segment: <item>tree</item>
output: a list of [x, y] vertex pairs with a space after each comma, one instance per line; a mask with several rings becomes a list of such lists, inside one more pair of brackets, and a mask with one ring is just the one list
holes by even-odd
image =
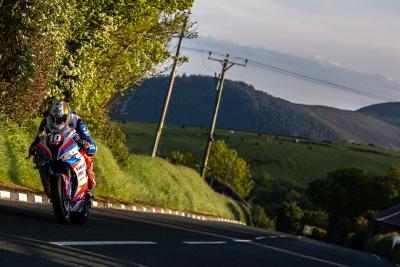
[[269, 229], [273, 229], [274, 227], [274, 223], [266, 214], [264, 208], [259, 205], [255, 204], [253, 206], [251, 211], [253, 224], [254, 226]]
[[214, 142], [210, 153], [210, 157], [207, 170], [206, 175], [219, 180], [227, 183], [232, 186], [239, 195], [243, 197], [247, 197], [253, 187], [253, 181], [251, 177], [250, 170], [249, 166], [245, 160], [241, 158], [235, 150], [228, 147], [223, 140], [219, 140]]
[[302, 220], [304, 216], [304, 211], [298, 206], [296, 202], [290, 202], [292, 203], [285, 202], [281, 204], [278, 215], [276, 225], [276, 229], [280, 231], [296, 234], [301, 232], [303, 224], [302, 225]]

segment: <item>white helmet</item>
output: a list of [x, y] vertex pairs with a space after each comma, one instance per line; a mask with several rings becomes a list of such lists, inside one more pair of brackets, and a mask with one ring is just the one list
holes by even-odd
[[70, 108], [68, 103], [63, 101], [59, 102], [55, 102], [52, 106], [50, 110], [51, 126], [58, 130], [64, 129], [63, 128], [67, 125], [70, 113]]

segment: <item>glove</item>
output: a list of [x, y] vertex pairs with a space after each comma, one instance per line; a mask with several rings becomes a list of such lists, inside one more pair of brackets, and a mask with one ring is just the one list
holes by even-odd
[[29, 156], [34, 155], [36, 150], [36, 145], [31, 145], [29, 149]]

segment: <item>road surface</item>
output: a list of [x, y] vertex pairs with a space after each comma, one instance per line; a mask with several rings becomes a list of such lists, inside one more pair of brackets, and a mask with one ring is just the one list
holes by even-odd
[[87, 225], [57, 225], [50, 204], [33, 204], [0, 200], [0, 266], [397, 266], [375, 255], [280, 233], [251, 227], [217, 222], [205, 222], [177, 216], [105, 209], [92, 209]]

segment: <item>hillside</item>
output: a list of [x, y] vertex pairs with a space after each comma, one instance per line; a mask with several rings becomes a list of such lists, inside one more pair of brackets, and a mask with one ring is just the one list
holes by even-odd
[[398, 127], [400, 127], [400, 102], [389, 102], [391, 103], [386, 103], [373, 105], [362, 108], [357, 111], [359, 113], [373, 117], [389, 123], [394, 125]]
[[[201, 177], [194, 171], [186, 167], [173, 165], [162, 159], [155, 159], [141, 155], [131, 155], [127, 166], [121, 167], [114, 158], [110, 150], [98, 141], [98, 151], [95, 157], [95, 169], [98, 185], [94, 190], [94, 196], [110, 198], [127, 202], [137, 202], [180, 210], [188, 210], [217, 215], [232, 219], [245, 220], [247, 211], [234, 201], [213, 191]], [[38, 171], [34, 169], [33, 159], [25, 160], [28, 149], [38, 125], [33, 125], [27, 130], [1, 120], [0, 117], [0, 186], [20, 186], [42, 192], [42, 187]]]
[[[216, 139], [222, 139], [231, 147], [237, 150], [240, 156], [246, 159], [250, 164], [254, 179], [270, 176], [283, 180], [289, 180], [300, 186], [305, 187], [311, 181], [325, 177], [327, 173], [339, 168], [350, 167], [358, 167], [364, 169], [373, 174], [382, 175], [393, 165], [400, 165], [400, 155], [394, 151], [368, 145], [353, 144], [276, 136], [245, 132], [216, 129]], [[195, 127], [167, 125], [163, 133], [159, 149], [159, 156], [166, 157], [174, 150], [192, 153], [200, 159], [202, 155], [207, 138], [207, 129], [203, 127]], [[126, 143], [131, 152], [148, 155], [151, 151], [154, 135], [156, 128], [156, 124], [132, 122], [119, 123], [126, 136]]]
[[[236, 130], [266, 133], [276, 135], [297, 136], [315, 139], [323, 139], [337, 141], [344, 140], [359, 143], [373, 144], [385, 147], [400, 148], [400, 129], [386, 122], [355, 112], [320, 106], [311, 106], [295, 104], [272, 96], [256, 89], [250, 85], [244, 83], [227, 80], [226, 82], [218, 120], [217, 127]], [[214, 78], [206, 76], [183, 76], [177, 78], [166, 122], [171, 124], [207, 126], [210, 122], [214, 103], [216, 82]], [[158, 120], [167, 84], [167, 77], [156, 77], [145, 81], [141, 87], [137, 88], [134, 94], [128, 93], [121, 99], [121, 103], [127, 102], [126, 109], [122, 115], [120, 111], [125, 105], [114, 106], [114, 119], [131, 121], [154, 122]]]

